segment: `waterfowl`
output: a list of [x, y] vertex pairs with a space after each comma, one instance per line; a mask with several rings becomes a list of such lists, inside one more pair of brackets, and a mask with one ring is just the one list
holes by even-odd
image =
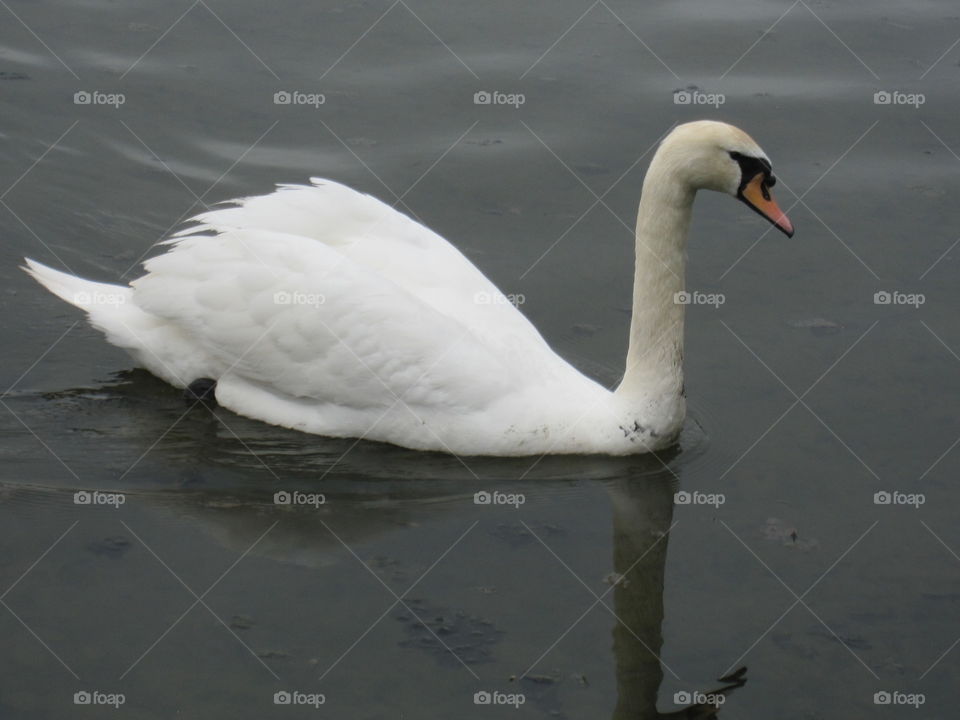
[[553, 350], [526, 317], [453, 244], [390, 206], [332, 180], [313, 178], [309, 185], [281, 185], [271, 194], [241, 199], [194, 217], [189, 226], [164, 242], [167, 251], [144, 262], [146, 273], [126, 286], [88, 281], [26, 258], [25, 270], [52, 293], [85, 311], [92, 325], [146, 369], [180, 389], [200, 381], [220, 405], [243, 416], [318, 435], [375, 440], [419, 450], [471, 455], [517, 456], [565, 453], [621, 455], [654, 451], [674, 443], [686, 415], [682, 368], [686, 242], [695, 194], [703, 188], [735, 196], [790, 237], [794, 228], [769, 193], [775, 182], [769, 158], [745, 132], [723, 122], [701, 121], [679, 125], [662, 140], [645, 175], [637, 220], [634, 289], [628, 352], [622, 382], [612, 391], [580, 373]]

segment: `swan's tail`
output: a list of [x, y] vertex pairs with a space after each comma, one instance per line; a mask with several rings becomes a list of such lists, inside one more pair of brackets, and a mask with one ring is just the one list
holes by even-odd
[[92, 326], [104, 333], [108, 342], [127, 351], [144, 368], [177, 387], [184, 387], [196, 378], [217, 376], [203, 353], [174, 325], [136, 306], [132, 287], [93, 282], [59, 271], [27, 258], [23, 269], [48, 290], [67, 302], [85, 311]]
[[92, 325], [103, 332], [110, 343], [128, 350], [140, 349], [142, 344], [137, 337], [136, 330], [138, 322], [145, 313], [132, 304], [132, 291], [130, 287], [94, 282], [56, 270], [26, 257], [23, 269], [49, 291], [69, 303], [85, 311]]
[[91, 314], [100, 306], [123, 304], [129, 297], [131, 288], [104, 283], [93, 282], [54, 269], [25, 257], [26, 266], [21, 267], [48, 290], [67, 302], [76, 306]]

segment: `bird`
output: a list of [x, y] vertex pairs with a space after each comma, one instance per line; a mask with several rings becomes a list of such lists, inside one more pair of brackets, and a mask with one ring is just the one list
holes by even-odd
[[125, 285], [89, 281], [26, 258], [23, 268], [47, 290], [84, 311], [91, 324], [142, 367], [199, 401], [208, 399], [241, 416], [320, 436], [378, 441], [416, 450], [466, 456], [526, 456], [556, 454], [628, 455], [659, 451], [676, 443], [686, 415], [683, 362], [686, 243], [696, 193], [701, 190], [721, 191], [739, 200], [791, 238], [795, 228], [770, 194], [776, 181], [769, 158], [747, 133], [727, 123], [705, 120], [678, 124], [661, 140], [644, 176], [636, 224], [633, 302], [623, 380], [611, 389], [584, 375], [554, 351], [520, 309], [450, 242], [391, 206], [330, 179], [311, 178], [309, 184], [281, 184], [272, 193], [229, 201], [190, 218], [186, 227], [160, 242], [166, 251], [143, 262], [145, 274]]

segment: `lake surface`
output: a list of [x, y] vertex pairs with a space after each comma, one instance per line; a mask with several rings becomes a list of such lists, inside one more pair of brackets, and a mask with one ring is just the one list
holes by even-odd
[[[748, 683], [725, 696], [719, 718], [955, 718], [960, 679], [960, 529], [956, 524], [960, 378], [957, 179], [960, 168], [960, 11], [952, 2], [539, 2], [174, 3], [10, 0], [0, 7], [0, 274], [4, 304], [0, 476], [0, 716], [180, 718], [657, 718], [702, 699], [691, 695], [741, 683], [717, 681], [746, 665]], [[730, 198], [703, 193], [697, 202], [689, 246], [688, 288], [724, 300], [687, 309], [686, 385], [691, 412], [678, 448], [657, 458], [463, 459], [299, 434], [182, 402], [179, 392], [150, 377], [17, 268], [24, 255], [102, 282], [134, 278], [156, 242], [204, 205], [316, 176], [334, 178], [393, 203], [451, 240], [521, 306], [557, 351], [603, 383], [616, 383], [626, 350], [635, 209], [650, 150], [672, 124], [704, 117], [729, 121], [752, 133], [774, 161], [778, 197], [798, 229], [789, 241]], [[477, 504], [474, 493], [486, 491], [515, 504]], [[298, 493], [299, 505], [274, 503], [277, 492]], [[507, 103], [475, 104], [478, 91]]]

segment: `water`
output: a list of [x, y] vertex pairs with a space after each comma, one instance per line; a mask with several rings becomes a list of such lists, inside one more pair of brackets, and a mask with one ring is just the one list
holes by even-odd
[[[102, 717], [472, 717], [651, 718], [677, 710], [675, 693], [722, 688], [715, 679], [745, 664], [749, 683], [728, 695], [721, 718], [952, 717], [958, 682], [959, 536], [950, 509], [956, 506], [958, 357], [955, 181], [959, 155], [960, 17], [951, 3], [622, 2], [330, 4], [15, 2], [0, 10], [0, 168], [4, 326], [0, 582], [3, 717], [59, 718], [74, 708], [74, 692], [123, 693], [125, 705], [82, 710]], [[146, 375], [16, 268], [24, 254], [102, 281], [136, 277], [136, 265], [178, 220], [210, 203], [322, 174], [395, 202], [450, 239], [507, 292], [525, 296], [523, 309], [560, 353], [603, 382], [615, 382], [626, 350], [632, 226], [648, 148], [674, 123], [700, 117], [727, 119], [750, 132], [773, 158], [781, 204], [798, 228], [788, 242], [738, 204], [716, 194], [699, 197], [691, 234], [688, 287], [726, 299], [688, 311], [686, 366], [691, 412], [679, 449], [661, 458], [462, 459], [295, 434], [218, 411], [186, 410], [178, 393]], [[525, 695], [519, 710], [474, 705], [481, 690]], [[274, 705], [278, 691], [325, 694], [321, 709]], [[76, 491], [123, 492], [121, 507], [75, 505]], [[874, 504], [878, 490], [925, 494], [921, 508]], [[325, 494], [321, 507], [274, 505], [280, 490]], [[675, 89], [725, 95], [720, 106], [674, 104]], [[480, 490], [524, 495], [521, 508], [474, 504]], [[473, 104], [481, 90], [524, 94], [521, 107]], [[279, 91], [325, 94], [321, 107], [273, 104]], [[124, 94], [120, 107], [73, 104], [79, 91]], [[877, 91], [924, 94], [922, 106], [874, 104]], [[880, 291], [924, 294], [922, 306], [874, 304]], [[724, 495], [723, 505], [673, 504], [677, 491]], [[900, 692], [891, 706], [876, 708], [877, 692]], [[922, 710], [902, 704], [920, 694]]]

